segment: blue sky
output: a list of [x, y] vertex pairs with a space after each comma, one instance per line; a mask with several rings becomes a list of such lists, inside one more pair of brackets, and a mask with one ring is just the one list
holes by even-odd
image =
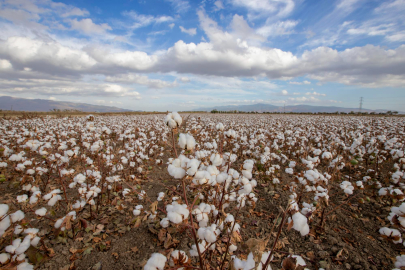
[[120, 0], [116, 1], [96, 0], [53, 1], [49, 0], [0, 0], [0, 94], [28, 98], [37, 98], [115, 106], [135, 110], [187, 110], [221, 105], [267, 103], [277, 105], [309, 104], [358, 108], [360, 96], [364, 99], [363, 108], [405, 110], [405, 1], [343, 0], [318, 1], [302, 0], [220, 0], [193, 1], [181, 0]]

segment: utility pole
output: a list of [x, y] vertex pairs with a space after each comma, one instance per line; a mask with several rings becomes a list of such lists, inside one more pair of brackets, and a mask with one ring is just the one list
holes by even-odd
[[359, 108], [360, 114], [362, 112], [363, 98], [363, 97], [360, 98], [360, 103]]

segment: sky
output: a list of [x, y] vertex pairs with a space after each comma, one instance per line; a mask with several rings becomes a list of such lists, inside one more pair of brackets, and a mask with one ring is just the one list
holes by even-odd
[[363, 108], [405, 111], [405, 15], [405, 0], [208, 0], [197, 1], [185, 0], [76, 0], [62, 1], [40, 0], [0, 0], [0, 95], [78, 102], [119, 107], [133, 110], [156, 111], [176, 110], [181, 111], [225, 105], [266, 103], [280, 106], [300, 104], [357, 108], [363, 96]]

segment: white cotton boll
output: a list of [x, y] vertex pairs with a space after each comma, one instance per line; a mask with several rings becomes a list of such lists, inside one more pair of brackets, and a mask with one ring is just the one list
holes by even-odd
[[182, 119], [180, 115], [176, 112], [172, 112], [172, 116], [174, 121], [176, 122], [178, 126], [181, 126], [182, 122]]
[[157, 201], [162, 201], [165, 195], [165, 193], [164, 192], [160, 192], [158, 195]]
[[251, 171], [243, 170], [242, 169], [242, 174], [245, 178], [250, 179], [252, 178], [252, 174]]
[[45, 216], [47, 212], [47, 209], [44, 207], [41, 208], [36, 210], [35, 213], [36, 215], [41, 216]]
[[400, 268], [405, 266], [405, 255], [401, 255], [396, 257], [395, 267]]
[[10, 226], [11, 224], [10, 218], [11, 217], [7, 216], [1, 220], [0, 223], [0, 235], [1, 237]]
[[[192, 245], [192, 249], [189, 251], [190, 255], [190, 256], [194, 257], [198, 256], [198, 251], [196, 245], [194, 245], [196, 244]], [[206, 249], [207, 244], [205, 240], [202, 240], [201, 243], [198, 243], [199, 249], [202, 254]]]
[[38, 244], [41, 238], [37, 236], [35, 237], [31, 240], [31, 245], [34, 247], [36, 247]]
[[15, 213], [11, 214], [10, 215], [11, 221], [14, 223], [20, 221], [25, 217], [24, 213], [20, 210], [16, 211]]
[[48, 201], [48, 205], [50, 206], [54, 206], [58, 201], [62, 199], [63, 198], [59, 195], [55, 195]]
[[5, 264], [10, 258], [10, 254], [6, 253], [1, 253], [0, 256], [0, 263]]
[[285, 171], [287, 174], [293, 174], [293, 168], [286, 168]]
[[17, 200], [19, 203], [23, 203], [27, 201], [28, 200], [28, 196], [25, 194], [17, 196]]
[[332, 157], [332, 153], [328, 152], [324, 152], [321, 157], [323, 158], [321, 159], [332, 159], [333, 155]]
[[193, 136], [189, 134], [187, 134], [186, 137], [186, 149], [189, 150], [194, 150], [196, 143], [196, 142]]
[[165, 256], [159, 253], [153, 253], [150, 259], [149, 259], [144, 267], [144, 270], [163, 270], [165, 266], [167, 259]]
[[141, 214], [141, 211], [136, 209], [134, 209], [133, 212], [134, 216], [137, 216]]
[[273, 184], [279, 184], [280, 182], [278, 178], [274, 178], [273, 180]]
[[253, 163], [249, 162], [245, 162], [243, 166], [244, 169], [250, 171], [253, 169]]
[[378, 193], [380, 197], [381, 196], [384, 196], [388, 194], [388, 189], [386, 188], [380, 188]]
[[[234, 261], [233, 260], [235, 270], [247, 270], [254, 269], [255, 267], [255, 263], [253, 253], [249, 253], [248, 257], [246, 261], [235, 258]], [[270, 268], [271, 267], [267, 268], [270, 269]]]
[[7, 214], [8, 210], [9, 210], [9, 206], [6, 204], [0, 204], [0, 217], [5, 216], [3, 215]]
[[169, 119], [167, 123], [168, 127], [173, 129], [177, 127], [177, 125], [176, 121], [172, 120], [174, 119]]
[[60, 218], [62, 219], [58, 219], [55, 223], [54, 227], [57, 229], [60, 228], [61, 225], [65, 218]]
[[164, 228], [165, 228], [169, 227], [169, 223], [170, 225], [169, 220], [168, 218], [164, 218], [160, 221], [160, 225]]
[[302, 236], [304, 236], [308, 234], [309, 232], [309, 227], [307, 223], [307, 218], [299, 212], [297, 212], [293, 215], [292, 216], [293, 224], [293, 228], [301, 233]]
[[18, 247], [15, 251], [15, 254], [19, 255], [24, 253], [30, 246], [31, 244], [31, 240], [29, 236], [26, 236], [23, 241]]
[[34, 266], [29, 264], [30, 263], [24, 262], [22, 263], [17, 266], [17, 270], [33, 270], [34, 268]]
[[218, 123], [216, 126], [216, 129], [222, 131], [224, 130], [224, 125], [222, 123]]
[[186, 147], [187, 140], [186, 139], [186, 134], [181, 133], [179, 136], [179, 145], [181, 149], [185, 149]]
[[178, 250], [174, 250], [173, 252], [172, 250], [171, 257], [171, 266], [174, 266], [173, 258], [174, 259], [177, 261], [181, 260], [180, 259], [180, 254], [182, 258], [182, 259], [180, 263], [185, 263], [189, 261], [188, 257], [184, 251]]
[[18, 235], [19, 234], [24, 230], [22, 226], [21, 225], [17, 225], [14, 230], [14, 234]]
[[223, 160], [221, 156], [218, 154], [212, 154], [210, 158], [210, 162], [211, 161], [213, 166], [219, 166], [221, 165]]
[[213, 224], [209, 227], [203, 227], [198, 229], [198, 235], [201, 240], [204, 240], [209, 243], [214, 243], [217, 239], [216, 235], [219, 234], [219, 231], [217, 231], [216, 226], [217, 225]]
[[232, 252], [236, 251], [237, 250], [237, 246], [232, 244], [229, 246], [229, 251]]

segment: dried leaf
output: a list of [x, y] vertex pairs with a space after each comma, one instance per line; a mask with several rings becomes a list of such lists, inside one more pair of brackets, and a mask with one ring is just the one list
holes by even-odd
[[285, 270], [295, 270], [296, 268], [296, 258], [290, 257], [288, 257], [284, 259], [282, 263], [282, 269]]

